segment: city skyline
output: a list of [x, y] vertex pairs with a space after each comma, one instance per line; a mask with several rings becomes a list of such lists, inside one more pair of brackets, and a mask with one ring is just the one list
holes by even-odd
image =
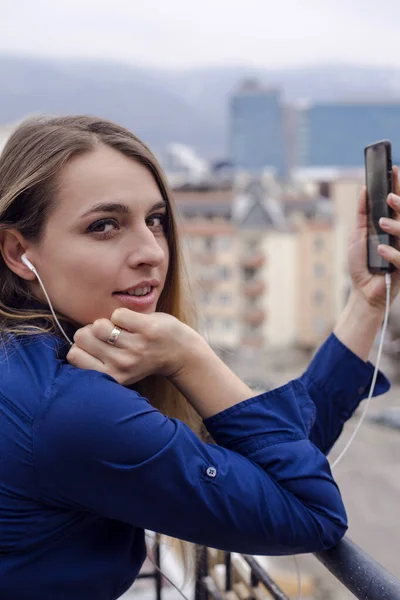
[[183, 0], [148, 0], [146, 4], [117, 0], [112, 5], [106, 0], [60, 0], [56, 3], [46, 0], [37, 0], [33, 3], [26, 0], [3, 0], [0, 9], [0, 53], [25, 54], [57, 58], [61, 57], [117, 60], [133, 64], [166, 68], [192, 68], [204, 66], [243, 65], [271, 68], [307, 66], [328, 62], [375, 66], [400, 66], [400, 58], [397, 51], [397, 23], [400, 18], [400, 5], [394, 0], [384, 0], [377, 5], [369, 5], [367, 12], [363, 0], [354, 0], [351, 4], [343, 0], [326, 0], [322, 9], [319, 0], [306, 0], [302, 3], [292, 0], [280, 4], [267, 0], [224, 0], [187, 3]]

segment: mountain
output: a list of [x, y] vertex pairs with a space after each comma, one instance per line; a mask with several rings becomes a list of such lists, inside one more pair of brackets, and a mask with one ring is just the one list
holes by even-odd
[[197, 152], [209, 158], [219, 158], [228, 155], [228, 110], [229, 96], [243, 77], [257, 77], [269, 85], [281, 88], [286, 102], [300, 100], [380, 99], [389, 100], [400, 99], [400, 71], [393, 68], [372, 68], [347, 65], [320, 65], [308, 68], [267, 70], [241, 66], [179, 70], [146, 69], [120, 63], [67, 60], [50, 60], [0, 54], [0, 123], [14, 122], [29, 114], [42, 113], [62, 114], [77, 113], [89, 113], [114, 120], [127, 127], [141, 137], [155, 152], [160, 153], [168, 142], [178, 142], [193, 146]]

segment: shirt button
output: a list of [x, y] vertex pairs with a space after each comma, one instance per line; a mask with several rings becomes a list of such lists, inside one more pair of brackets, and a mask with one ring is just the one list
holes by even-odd
[[217, 471], [215, 467], [208, 467], [206, 471], [207, 476], [209, 476], [211, 478], [215, 478], [217, 474]]
[[362, 386], [358, 388], [358, 394], [361, 395], [365, 392], [365, 388], [366, 387]]

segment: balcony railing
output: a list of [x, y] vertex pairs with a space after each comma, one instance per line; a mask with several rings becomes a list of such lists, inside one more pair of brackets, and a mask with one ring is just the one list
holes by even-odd
[[252, 254], [247, 254], [242, 257], [240, 263], [243, 268], [250, 268], [257, 269], [261, 267], [265, 264], [265, 255], [259, 252]]
[[262, 308], [255, 307], [252, 309], [248, 309], [244, 311], [242, 318], [245, 323], [251, 325], [259, 325], [263, 323], [265, 319], [266, 315], [266, 311]]
[[194, 255], [195, 261], [197, 264], [202, 265], [209, 265], [216, 264], [218, 259], [217, 253], [213, 252], [202, 252]]
[[264, 344], [264, 340], [263, 336], [257, 333], [253, 333], [249, 334], [244, 334], [241, 340], [241, 345], [242, 347], [251, 348], [262, 348], [263, 344]]
[[244, 294], [247, 296], [251, 297], [255, 297], [263, 293], [265, 289], [265, 284], [263, 281], [257, 280], [255, 281], [251, 281], [245, 282], [243, 289]]
[[355, 544], [346, 538], [335, 547], [327, 551], [317, 553], [316, 556], [325, 567], [357, 598], [361, 600], [400, 600], [400, 581], [385, 569], [376, 561]]
[[[246, 598], [257, 600], [272, 598], [276, 600], [292, 600], [298, 596], [298, 588], [282, 589], [289, 587], [273, 579], [253, 556], [239, 555], [241, 561], [234, 560], [235, 555], [201, 547], [197, 565], [194, 599], [190, 598], [187, 600], [233, 600]], [[351, 541], [345, 538], [335, 548], [315, 554], [316, 558], [359, 600], [400, 600], [400, 581], [387, 571], [376, 561]], [[158, 570], [153, 572], [139, 575], [139, 577], [152, 577], [155, 581], [155, 600], [162, 600], [162, 579]], [[302, 595], [310, 597], [313, 593], [313, 581], [302, 576]], [[155, 559], [158, 567], [160, 566], [160, 551], [156, 549]], [[244, 563], [248, 566], [246, 574], [239, 565]]]

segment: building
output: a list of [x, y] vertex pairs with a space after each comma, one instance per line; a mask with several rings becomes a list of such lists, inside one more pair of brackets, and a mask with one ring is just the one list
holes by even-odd
[[304, 220], [298, 227], [296, 274], [297, 280], [296, 285], [298, 302], [296, 306], [297, 318], [297, 344], [303, 348], [314, 348], [333, 330], [335, 323], [335, 262], [331, 259], [334, 255], [334, 228], [331, 223], [317, 220]]
[[363, 167], [351, 169], [325, 168], [318, 167], [314, 168], [299, 168], [293, 171], [293, 180], [297, 188], [302, 190], [305, 201], [301, 201], [301, 194], [294, 195], [293, 200], [285, 200], [294, 212], [296, 205], [300, 203], [299, 212], [311, 219], [318, 215], [312, 207], [307, 208], [307, 194], [309, 199], [323, 194], [326, 198], [325, 203], [318, 202], [320, 212], [330, 215], [333, 229], [333, 243], [331, 260], [334, 266], [334, 286], [333, 293], [335, 300], [334, 315], [337, 320], [347, 300], [351, 284], [348, 268], [348, 238], [355, 225], [356, 213], [361, 190], [365, 182], [365, 172]]
[[200, 316], [200, 330], [212, 346], [230, 351], [247, 348], [252, 349], [315, 348], [333, 328], [335, 313], [335, 271], [332, 216], [326, 205], [331, 203], [325, 198], [304, 196], [275, 197], [270, 194], [269, 179], [241, 175], [233, 189], [175, 190], [175, 197], [180, 215], [185, 251], [191, 282]]
[[400, 100], [399, 102], [383, 103], [340, 102], [318, 103], [300, 108], [297, 125], [297, 165], [305, 167], [359, 167], [364, 165], [364, 147], [378, 140], [386, 138], [392, 140], [393, 152], [393, 163], [396, 164], [400, 159]]
[[286, 171], [284, 110], [279, 90], [264, 87], [256, 81], [250, 80], [242, 83], [231, 98], [230, 105], [230, 152], [233, 163], [236, 169], [254, 172], [261, 170], [266, 167], [271, 167], [275, 169], [278, 176], [283, 177]]

